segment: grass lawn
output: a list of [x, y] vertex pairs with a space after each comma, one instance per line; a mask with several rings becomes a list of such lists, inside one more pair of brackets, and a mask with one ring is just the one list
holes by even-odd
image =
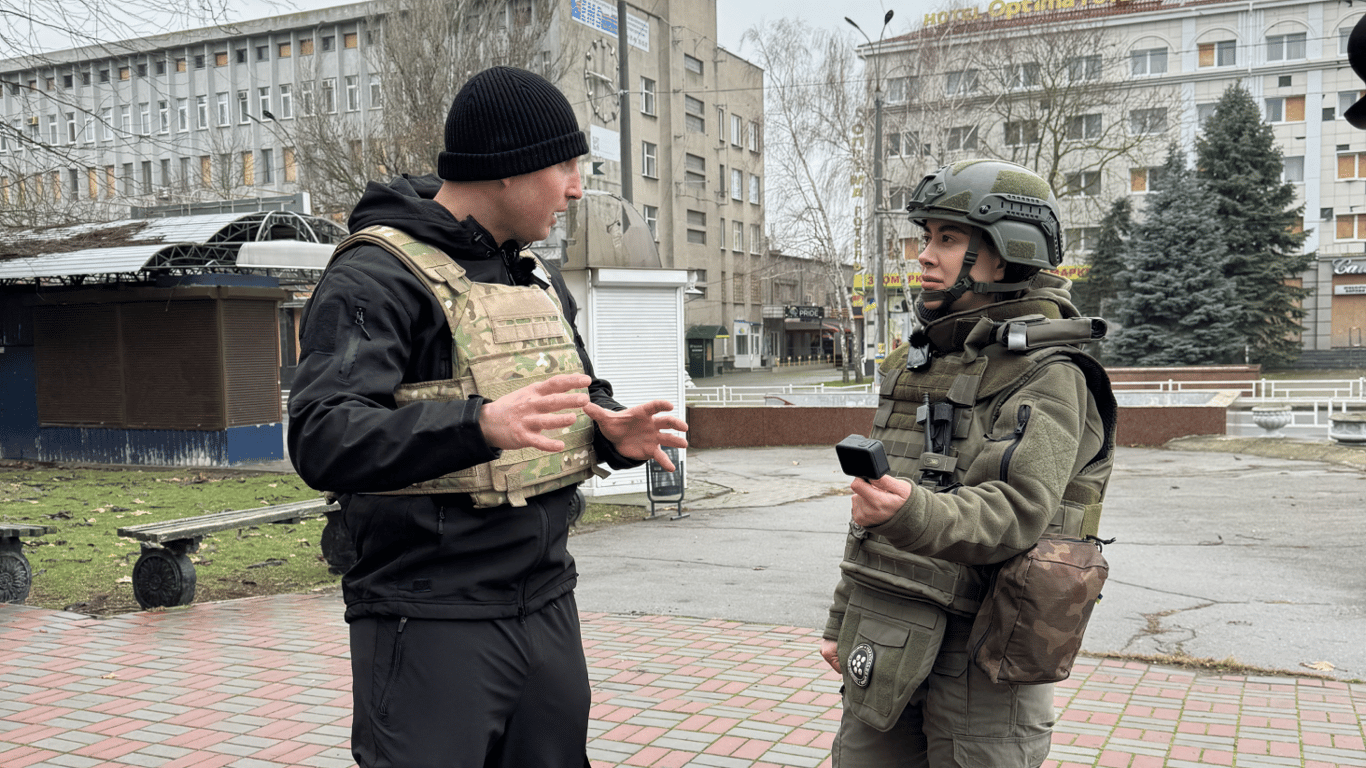
[[[116, 535], [119, 527], [317, 498], [319, 493], [307, 487], [296, 475], [188, 468], [93, 468], [18, 461], [0, 461], [0, 521], [44, 525], [57, 529], [53, 534], [25, 539], [23, 549], [34, 575], [27, 605], [98, 615], [109, 615], [141, 610], [132, 594], [131, 573], [141, 551], [140, 542]], [[340, 577], [329, 572], [318, 545], [326, 519], [317, 516], [297, 524], [269, 525], [226, 531], [206, 536], [192, 557], [197, 577], [195, 602], [311, 590], [339, 585]], [[640, 507], [589, 503], [574, 533], [579, 534], [643, 518]]]

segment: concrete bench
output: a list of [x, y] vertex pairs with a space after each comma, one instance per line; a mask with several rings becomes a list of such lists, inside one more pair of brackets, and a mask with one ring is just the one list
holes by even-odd
[[[319, 498], [310, 500], [250, 509], [227, 511], [196, 517], [118, 528], [117, 535], [136, 539], [142, 543], [142, 553], [134, 566], [132, 578], [135, 599], [144, 608], [190, 605], [195, 596], [196, 572], [188, 554], [197, 551], [204, 536], [213, 533], [258, 525], [299, 523], [302, 519], [338, 512], [339, 505]], [[324, 532], [322, 543], [324, 557], [331, 563], [337, 553], [328, 551], [349, 545]]]
[[23, 551], [21, 538], [40, 536], [55, 532], [55, 528], [43, 525], [7, 523], [0, 523], [0, 602], [9, 603], [23, 603], [30, 591], [32, 574], [30, 565]]

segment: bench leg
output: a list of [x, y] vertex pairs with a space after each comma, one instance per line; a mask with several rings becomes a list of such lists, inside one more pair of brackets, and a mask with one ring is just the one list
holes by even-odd
[[158, 607], [171, 607], [191, 604], [195, 598], [196, 574], [194, 566], [190, 561], [185, 547], [166, 548], [144, 545], [142, 553], [135, 565], [132, 573], [134, 597], [143, 609]]
[[27, 559], [23, 552], [20, 540], [16, 538], [7, 538], [0, 541], [0, 602], [22, 604], [28, 595], [31, 587], [31, 569]]

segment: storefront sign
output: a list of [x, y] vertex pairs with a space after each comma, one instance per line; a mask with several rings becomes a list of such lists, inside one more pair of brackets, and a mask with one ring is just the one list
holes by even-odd
[[1334, 287], [1334, 295], [1366, 295], [1366, 284], [1350, 284], [1348, 285], [1339, 285]]
[[824, 308], [820, 306], [785, 306], [785, 318], [804, 320], [818, 320], [824, 318]]
[[1341, 258], [1332, 260], [1333, 275], [1359, 274], [1366, 274], [1366, 260], [1346, 258]]
[[985, 19], [998, 20], [1009, 20], [1025, 14], [1046, 13], [1079, 10], [1088, 8], [1127, 3], [1134, 0], [992, 0], [986, 7], [985, 12], [977, 8], [960, 8], [924, 14], [923, 25], [927, 27], [955, 22], [973, 22]]

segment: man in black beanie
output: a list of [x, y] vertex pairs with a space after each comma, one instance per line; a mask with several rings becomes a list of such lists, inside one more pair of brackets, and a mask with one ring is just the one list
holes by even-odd
[[496, 66], [472, 77], [452, 101], [437, 175], [370, 183], [350, 219], [351, 236], [339, 246], [303, 315], [300, 359], [290, 396], [289, 450], [296, 470], [310, 486], [340, 495], [343, 527], [356, 546], [356, 562], [342, 578], [353, 664], [353, 754], [360, 767], [481, 766], [583, 768], [590, 694], [573, 590], [578, 576], [566, 546], [569, 526], [582, 501], [576, 487], [603, 463], [617, 469], [638, 466], [650, 458], [673, 470], [661, 446], [686, 447], [686, 425], [662, 399], [628, 408], [614, 401], [610, 384], [596, 377], [574, 324], [576, 305], [558, 271], [526, 254], [524, 245], [547, 238], [557, 215], [582, 194], [577, 160], [588, 148], [569, 102], [550, 82], [528, 71]]

